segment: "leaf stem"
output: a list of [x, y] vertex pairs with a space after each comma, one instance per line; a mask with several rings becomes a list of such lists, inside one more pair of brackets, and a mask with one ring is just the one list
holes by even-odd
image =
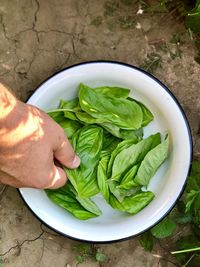
[[197, 251], [200, 251], [200, 247], [196, 247], [196, 248], [187, 249], [175, 251], [171, 252], [171, 254], [175, 254], [186, 253]]
[[63, 108], [65, 109], [57, 109], [46, 111], [47, 114], [51, 113], [60, 112], [70, 111], [71, 112], [75, 112], [75, 111], [71, 109], [67, 109]]

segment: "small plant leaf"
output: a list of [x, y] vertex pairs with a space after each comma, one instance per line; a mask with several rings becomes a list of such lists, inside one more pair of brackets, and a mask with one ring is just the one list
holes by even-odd
[[143, 60], [145, 61], [140, 65], [140, 67], [148, 72], [153, 73], [157, 70], [157, 69], [162, 67], [162, 60], [160, 55], [156, 53], [149, 53], [151, 54], [147, 54], [147, 58]]
[[144, 249], [145, 251], [149, 251], [151, 252], [153, 248], [154, 243], [153, 236], [150, 231], [148, 231], [146, 232], [140, 236], [140, 240], [139, 241], [141, 245]]
[[75, 257], [77, 262], [79, 263], [83, 263], [85, 260], [84, 256], [78, 255]]
[[104, 253], [98, 252], [97, 252], [95, 256], [97, 262], [104, 262], [106, 258], [106, 255]]
[[185, 211], [186, 213], [190, 211], [192, 207], [192, 206], [196, 205], [194, 206], [198, 206], [197, 209], [200, 208], [200, 191], [192, 190], [188, 193], [187, 192], [186, 199], [186, 209]]
[[193, 32], [198, 33], [200, 32], [200, 0], [197, 0], [196, 2], [196, 6], [187, 14], [186, 19], [186, 26], [192, 30]]
[[150, 230], [153, 236], [159, 239], [165, 238], [171, 236], [173, 233], [176, 227], [176, 224], [174, 222], [167, 218], [166, 218], [160, 222], [160, 223], [155, 226]]

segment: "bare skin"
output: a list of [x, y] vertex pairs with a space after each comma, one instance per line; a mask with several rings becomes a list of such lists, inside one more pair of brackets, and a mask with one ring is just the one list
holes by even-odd
[[[80, 160], [76, 155], [67, 138], [64, 133], [63, 129], [41, 110], [31, 105], [26, 104], [16, 99], [4, 85], [0, 83], [0, 182], [15, 187], [51, 188], [58, 188], [65, 184], [67, 180], [66, 174], [60, 165], [61, 164], [65, 166], [69, 168], [75, 168], [79, 166]], [[60, 164], [56, 164], [56, 160]]]

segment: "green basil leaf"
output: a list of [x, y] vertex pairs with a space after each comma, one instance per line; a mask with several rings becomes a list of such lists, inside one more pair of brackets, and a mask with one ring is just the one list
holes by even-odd
[[[47, 112], [55, 121], [59, 123], [60, 122], [64, 120], [66, 118], [73, 120], [78, 120], [75, 113], [76, 112], [81, 110], [80, 107], [79, 103], [78, 98], [76, 98], [74, 99], [66, 101], [62, 100], [61, 99], [59, 107], [57, 109], [51, 110]], [[61, 118], [63, 115], [63, 119], [61, 121]]]
[[129, 140], [125, 140], [119, 143], [116, 147], [114, 151], [112, 152], [108, 166], [107, 173], [107, 177], [110, 178], [112, 173], [112, 169], [113, 163], [116, 157], [122, 150], [127, 148], [136, 143], [136, 140], [135, 139], [131, 140], [133, 139], [127, 139]]
[[59, 123], [65, 120], [64, 113], [63, 111], [51, 112], [50, 110], [47, 114], [55, 121], [58, 123]]
[[89, 211], [94, 214], [98, 216], [102, 214], [101, 210], [98, 207], [95, 202], [94, 203], [91, 199], [87, 198], [81, 198], [77, 196], [76, 197], [76, 198], [81, 205], [83, 207], [88, 211]]
[[135, 139], [136, 141], [137, 142], [141, 140], [143, 136], [143, 128], [141, 128], [137, 130], [128, 130], [120, 129], [119, 134], [120, 138], [125, 139]]
[[110, 197], [109, 187], [107, 182], [107, 178], [106, 174], [107, 172], [107, 168], [110, 156], [106, 156], [100, 159], [97, 172], [97, 179], [99, 188], [101, 193], [104, 197], [107, 202], [109, 202], [109, 195]]
[[153, 236], [159, 239], [165, 238], [171, 236], [176, 228], [176, 224], [172, 221], [166, 217], [166, 218], [163, 219], [160, 223], [155, 226], [150, 230]]
[[135, 139], [137, 143], [143, 136], [143, 132], [142, 128], [138, 130], [127, 130], [121, 129], [117, 126], [111, 123], [106, 122], [106, 120], [101, 118], [94, 118], [90, 115], [87, 113], [83, 111], [79, 111], [75, 113], [75, 114], [79, 121], [84, 124], [97, 124], [101, 126], [108, 132], [114, 136], [123, 139]]
[[149, 124], [154, 118], [154, 117], [150, 110], [142, 103], [141, 102], [130, 97], [128, 99], [132, 101], [134, 101], [141, 107], [143, 114], [143, 118], [142, 127], [143, 127]]
[[120, 129], [119, 127], [111, 123], [105, 122], [100, 124], [105, 130], [111, 134], [116, 137], [121, 138]]
[[113, 209], [115, 209], [125, 212], [124, 208], [121, 202], [119, 201], [118, 200], [113, 194], [110, 194], [109, 203]]
[[77, 141], [76, 148], [76, 153], [80, 156], [81, 160], [80, 170], [84, 170], [85, 173], [90, 173], [90, 170], [87, 169], [89, 169], [93, 170], [94, 168], [98, 163], [100, 152], [102, 148], [103, 134], [103, 130], [101, 127], [88, 125], [81, 128], [80, 131]]
[[99, 192], [99, 189], [97, 183], [97, 175], [96, 168], [93, 172], [89, 169], [87, 172], [87, 174], [84, 169], [80, 167], [78, 168], [73, 170], [71, 169], [66, 169], [65, 167], [65, 170], [70, 181], [74, 187], [77, 192], [79, 197], [85, 198], [89, 198], [95, 195]]
[[119, 186], [118, 187], [118, 188], [125, 189], [131, 189], [133, 187], [138, 187], [138, 185], [134, 180], [134, 178], [137, 172], [139, 165], [134, 165], [134, 166], [129, 169], [129, 170], [124, 176], [121, 181]]
[[106, 96], [90, 88], [85, 85], [81, 84], [79, 92], [79, 102], [82, 109], [93, 117], [98, 118], [104, 119], [108, 122], [110, 122], [121, 128], [129, 129], [133, 129], [133, 130], [141, 128], [143, 118], [143, 114], [141, 108], [136, 102], [130, 101], [126, 99], [120, 98], [113, 98], [109, 96]]
[[155, 196], [154, 195], [151, 191], [149, 191], [145, 192], [138, 193], [135, 195], [126, 197], [122, 203], [125, 211], [131, 214], [135, 214], [139, 212], [141, 210], [151, 202]]
[[127, 130], [121, 129], [117, 126], [111, 123], [106, 122], [106, 120], [101, 118], [94, 118], [90, 115], [87, 113], [83, 111], [77, 111], [75, 114], [78, 120], [84, 124], [98, 124], [101, 126], [108, 132], [114, 136], [123, 139], [135, 139], [136, 141], [136, 142], [142, 138], [143, 134], [143, 130], [142, 128], [138, 130]]
[[77, 130], [81, 128], [83, 126], [77, 121], [72, 120], [68, 119], [64, 119], [66, 120], [60, 122], [59, 124], [64, 130], [64, 131], [68, 138], [71, 138]]
[[65, 185], [59, 188], [54, 190], [48, 189], [47, 190], [47, 191], [59, 193], [65, 195], [69, 195], [73, 198], [75, 199], [76, 194], [77, 194], [75, 190], [70, 182], [71, 181], [69, 181], [65, 183]]
[[100, 159], [104, 157], [109, 156], [110, 158], [110, 151], [108, 150], [102, 150], [100, 154]]
[[65, 186], [61, 188], [54, 190], [45, 190], [46, 193], [50, 200], [54, 202], [56, 204], [65, 209], [72, 214], [72, 215], [81, 220], [86, 220], [92, 218], [97, 217], [97, 215], [89, 211], [82, 206], [76, 199], [76, 197], [70, 189], [71, 189], [71, 186], [69, 182], [67, 182]]
[[119, 188], [119, 183], [115, 181], [113, 181], [110, 179], [108, 180], [109, 188], [112, 194], [116, 197], [119, 202], [122, 202], [123, 201], [125, 197], [130, 196], [132, 196], [141, 191], [141, 187], [139, 186], [132, 187], [129, 189], [128, 190]]
[[169, 137], [167, 137], [165, 141], [158, 145], [154, 148], [149, 151], [146, 155], [139, 168], [136, 176], [134, 180], [138, 184], [147, 186], [148, 185], [150, 180], [167, 157], [168, 156], [169, 144]]
[[154, 198], [154, 194], [152, 192], [148, 191], [147, 192], [143, 192], [135, 195], [134, 196], [126, 197], [124, 198], [123, 202], [120, 203], [113, 195], [110, 195], [110, 205], [115, 209], [117, 209], [121, 211], [125, 211], [131, 214], [135, 214], [137, 213], [150, 203], [153, 199]]
[[111, 155], [111, 151], [112, 153], [113, 151], [120, 142], [121, 140], [118, 138], [117, 138], [106, 131], [104, 129], [103, 134], [103, 141], [102, 150], [104, 151], [108, 151]]
[[79, 110], [80, 108], [79, 104], [79, 100], [77, 96], [76, 98], [69, 100], [61, 100], [60, 102], [59, 109], [74, 109]]
[[56, 197], [56, 198], [61, 199], [59, 200], [65, 202], [70, 203], [77, 203], [76, 199], [74, 197], [67, 193], [63, 194], [59, 192], [53, 191], [55, 190], [50, 190], [48, 191], [46, 190], [48, 197], [52, 199], [54, 198], [55, 195]]
[[106, 131], [112, 134], [112, 135], [121, 139], [129, 139], [136, 140], [133, 142], [137, 143], [137, 142], [142, 139], [143, 132], [144, 131], [140, 129], [138, 130], [129, 130], [121, 129], [117, 126], [111, 123], [107, 123], [105, 122], [103, 123], [99, 123]]
[[[118, 154], [114, 160], [112, 168], [112, 175], [111, 179], [116, 181], [120, 181], [121, 176], [124, 175], [127, 170], [131, 168], [131, 166], [135, 165], [142, 161], [149, 150], [150, 150], [156, 146], [160, 143], [160, 135], [158, 132], [157, 134], [149, 136], [149, 137], [141, 141], [136, 144], [134, 144], [125, 149], [124, 149]], [[136, 183], [138, 183], [137, 180]]]
[[154, 118], [153, 114], [151, 112], [145, 105], [138, 101], [136, 101], [140, 106], [142, 110], [143, 114], [143, 118], [142, 127], [143, 127], [149, 124]]
[[90, 115], [87, 113], [83, 111], [77, 111], [75, 114], [77, 118], [81, 123], [86, 124], [97, 124], [101, 126], [108, 132], [114, 136], [119, 138], [122, 139], [135, 139], [135, 142], [137, 142], [142, 139], [143, 133], [143, 129], [141, 128], [137, 130], [129, 130], [121, 129], [117, 126], [111, 123], [105, 122], [105, 119], [99, 118], [94, 118]]
[[[61, 99], [59, 109], [64, 109], [65, 111], [64, 110], [64, 115], [65, 117], [70, 119], [73, 120], [78, 120], [78, 118], [76, 116], [75, 112], [82, 110], [80, 109], [79, 100], [78, 98], [74, 98], [74, 99], [66, 101], [62, 100]], [[69, 111], [66, 110], [69, 109]]]
[[[72, 142], [76, 152], [79, 156], [81, 160], [80, 166], [76, 169], [71, 169], [65, 168], [68, 177], [77, 192], [79, 197], [88, 198], [98, 193], [99, 189], [97, 183], [97, 167], [102, 147], [103, 134], [103, 130], [101, 127], [93, 126], [85, 126], [81, 128], [79, 133], [72, 137]], [[74, 143], [76, 142], [76, 146]], [[75, 142], [74, 141], [75, 138]]]
[[81, 220], [86, 220], [92, 218], [97, 217], [97, 215], [90, 212], [84, 209], [78, 202], [78, 201], [75, 203], [63, 201], [63, 199], [59, 198], [60, 197], [55, 194], [51, 194], [53, 195], [48, 195], [51, 200], [61, 207], [65, 209], [71, 213], [77, 218]]
[[78, 118], [78, 120], [86, 124], [100, 124], [105, 122], [105, 120], [101, 118], [94, 118], [89, 114], [83, 111], [78, 111], [75, 113], [77, 118]]
[[94, 88], [95, 91], [104, 95], [107, 96], [119, 98], [127, 98], [130, 92], [130, 89], [118, 87], [102, 86], [103, 87], [98, 87]]

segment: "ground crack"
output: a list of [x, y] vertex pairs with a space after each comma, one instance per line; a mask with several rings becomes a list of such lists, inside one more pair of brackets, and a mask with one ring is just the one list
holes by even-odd
[[37, 17], [40, 7], [40, 5], [39, 0], [35, 0], [36, 6], [37, 6], [36, 10], [34, 14], [33, 28], [34, 29], [35, 29], [37, 21]]
[[7, 187], [7, 185], [2, 185], [2, 187], [0, 191], [0, 202], [1, 202], [3, 195]]
[[5, 256], [13, 250], [17, 248], [20, 248], [20, 250], [22, 246], [27, 242], [33, 242], [41, 238], [44, 233], [43, 229], [42, 232], [36, 237], [32, 239], [26, 239], [20, 243], [14, 246], [13, 246], [10, 248], [5, 252], [0, 254], [0, 258], [1, 257]]
[[60, 237], [60, 234], [56, 233], [52, 233], [48, 231], [43, 229], [43, 225], [41, 222], [40, 227], [43, 233], [45, 233], [53, 236]]
[[3, 19], [3, 15], [0, 15], [0, 24], [2, 25], [3, 31], [5, 38], [9, 41], [15, 41], [15, 40], [9, 37], [8, 36], [7, 34], [5, 25]]
[[3, 185], [2, 189], [0, 191], [0, 196], [3, 194], [6, 188], [6, 185]]
[[76, 48], [75, 44], [74, 35], [72, 38], [72, 43], [73, 53], [79, 60], [83, 60], [82, 59], [76, 52]]

